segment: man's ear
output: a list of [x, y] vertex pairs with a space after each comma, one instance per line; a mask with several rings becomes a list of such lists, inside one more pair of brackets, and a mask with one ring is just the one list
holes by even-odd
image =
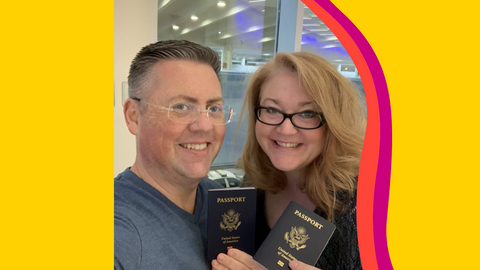
[[132, 99], [127, 99], [124, 104], [123, 109], [124, 116], [127, 127], [131, 134], [136, 135], [137, 135], [138, 127], [138, 122], [140, 114], [139, 107], [140, 103]]

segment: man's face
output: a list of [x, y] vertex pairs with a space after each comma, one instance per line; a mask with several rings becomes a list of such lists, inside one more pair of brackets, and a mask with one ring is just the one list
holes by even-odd
[[[222, 145], [226, 129], [225, 125], [213, 125], [209, 120], [205, 112], [201, 113], [193, 123], [185, 124], [175, 122], [168, 118], [168, 111], [160, 109], [150, 105], [141, 103], [139, 105], [144, 107], [138, 121], [137, 150], [144, 167], [152, 172], [165, 178], [175, 179], [180, 177], [194, 179], [199, 179], [207, 175], [211, 164], [217, 155]], [[217, 104], [223, 105], [220, 83], [213, 69], [209, 65], [183, 60], [170, 60], [158, 63], [153, 70], [155, 77], [150, 95], [143, 101], [166, 107], [174, 103], [192, 103], [204, 110]]]

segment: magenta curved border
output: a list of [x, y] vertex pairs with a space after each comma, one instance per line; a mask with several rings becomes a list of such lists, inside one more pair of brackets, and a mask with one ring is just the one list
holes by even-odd
[[317, 3], [337, 21], [350, 36], [360, 50], [370, 70], [376, 90], [378, 102], [380, 125], [379, 155], [374, 195], [373, 214], [374, 242], [378, 269], [383, 270], [393, 269], [388, 250], [386, 228], [387, 223], [388, 205], [390, 184], [392, 151], [392, 123], [391, 110], [388, 90], [385, 78], [380, 64], [373, 50], [368, 42], [362, 34], [352, 22], [334, 5], [330, 1], [314, 0]]

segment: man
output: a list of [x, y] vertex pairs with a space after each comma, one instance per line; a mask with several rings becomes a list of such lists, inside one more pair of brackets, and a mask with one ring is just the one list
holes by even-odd
[[130, 132], [136, 136], [136, 159], [132, 167], [127, 169], [115, 178], [115, 269], [211, 269], [205, 258], [207, 195], [208, 189], [223, 187], [213, 181], [204, 178], [208, 173], [211, 164], [217, 155], [223, 142], [227, 123], [231, 120], [234, 111], [224, 105], [218, 75], [220, 63], [217, 53], [206, 47], [187, 41], [161, 41], [142, 48], [131, 64], [129, 78], [129, 98], [124, 105], [124, 113], [126, 124]]

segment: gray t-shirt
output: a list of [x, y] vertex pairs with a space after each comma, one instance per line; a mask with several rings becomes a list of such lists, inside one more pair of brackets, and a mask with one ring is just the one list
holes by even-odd
[[195, 211], [193, 215], [178, 207], [154, 188], [145, 182], [127, 168], [114, 179], [115, 199], [114, 217], [115, 243], [114, 247], [115, 257], [115, 269], [119, 270], [202, 269], [211, 269], [206, 257], [207, 221], [207, 195], [208, 189], [222, 188], [222, 186], [206, 178], [202, 179], [197, 189], [197, 198]]

